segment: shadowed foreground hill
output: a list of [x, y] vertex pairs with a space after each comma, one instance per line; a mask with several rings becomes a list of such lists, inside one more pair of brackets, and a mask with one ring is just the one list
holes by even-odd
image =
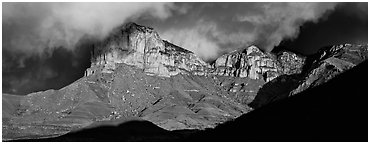
[[39, 141], [44, 142], [55, 142], [59, 141], [64, 142], [109, 142], [132, 141], [144, 141], [148, 142], [153, 141], [179, 141], [183, 139], [191, 133], [193, 133], [197, 130], [187, 130], [173, 131], [171, 132], [161, 128], [152, 123], [148, 121], [136, 120], [124, 122], [118, 125], [109, 125], [100, 126], [92, 128], [88, 128], [78, 131], [69, 133], [65, 135], [59, 137], [42, 139], [36, 139], [16, 140], [19, 141], [31, 141], [35, 142]]
[[99, 127], [68, 134], [57, 138], [31, 140], [34, 141], [367, 141], [367, 124], [368, 120], [367, 115], [367, 75], [368, 69], [366, 61], [334, 78], [328, 82], [315, 88], [310, 89], [291, 97], [278, 101], [274, 102], [242, 116], [234, 120], [218, 126], [214, 129], [208, 129], [204, 131], [191, 130], [167, 131], [156, 126], [150, 122], [140, 121], [133, 121], [124, 123], [116, 127], [112, 126]]
[[228, 122], [217, 127], [213, 130], [208, 130], [194, 135], [190, 140], [199, 141], [367, 141], [368, 113], [368, 88], [367, 73], [368, 71], [367, 60], [364, 62], [322, 85], [305, 91], [301, 93], [283, 100], [275, 102], [255, 110], [238, 118], [233, 121]]

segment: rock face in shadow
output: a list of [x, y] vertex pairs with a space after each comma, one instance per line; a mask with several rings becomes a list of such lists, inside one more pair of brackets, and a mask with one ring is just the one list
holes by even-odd
[[367, 59], [367, 46], [359, 45], [344, 44], [344, 45], [333, 46], [329, 48], [323, 48], [317, 53], [312, 56], [310, 56], [306, 65], [305, 77], [300, 85], [289, 94], [293, 95], [303, 91], [309, 88], [314, 87], [326, 82], [341, 73], [352, 68]]
[[367, 45], [357, 45], [346, 44], [335, 46], [322, 48], [319, 52], [306, 58], [305, 63], [301, 69], [301, 73], [288, 75], [282, 75], [266, 84], [259, 90], [256, 97], [253, 102], [248, 105], [256, 109], [271, 102], [297, 94], [306, 90], [320, 85], [325, 83], [331, 79], [344, 72], [352, 68], [362, 62], [367, 60]]

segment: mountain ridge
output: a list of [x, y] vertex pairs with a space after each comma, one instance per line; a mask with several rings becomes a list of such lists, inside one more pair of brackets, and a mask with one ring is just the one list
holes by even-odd
[[[87, 69], [84, 76], [73, 83], [59, 90], [49, 90], [42, 92], [32, 93], [22, 97], [12, 98], [8, 96], [3, 97], [3, 125], [3, 139], [35, 138], [39, 137], [63, 135], [74, 129], [80, 129], [98, 121], [108, 121], [123, 118], [136, 118], [148, 121], [166, 130], [194, 129], [201, 129], [212, 128], [225, 121], [229, 121], [271, 102], [291, 96], [326, 82], [334, 77], [367, 59], [367, 46], [349, 45], [342, 45], [325, 48], [313, 56], [302, 57], [292, 52], [285, 52], [275, 55], [264, 52], [255, 46], [250, 46], [221, 56], [211, 65], [203, 61], [192, 52], [161, 39], [154, 29], [132, 23], [128, 23], [119, 27], [103, 42], [94, 46], [91, 62], [91, 67]], [[294, 83], [293, 87], [283, 89], [287, 91], [274, 93], [274, 87], [288, 84], [284, 82]]]
[[[112, 32], [112, 36], [107, 38], [103, 43], [105, 45], [94, 48], [94, 52], [92, 55], [92, 63], [91, 68], [86, 71], [85, 76], [95, 72], [94, 66], [104, 64], [106, 68], [103, 68], [102, 72], [111, 72], [115, 67], [115, 63], [124, 63], [136, 66], [143, 69], [152, 75], [167, 76], [167, 77], [181, 73], [191, 73], [197, 75], [218, 75], [225, 76], [248, 77], [252, 79], [258, 79], [262, 78], [264, 81], [268, 82], [282, 74], [288, 73], [291, 74], [295, 72], [281, 71], [282, 67], [280, 66], [283, 61], [278, 61], [275, 55], [271, 53], [265, 52], [253, 45], [242, 48], [220, 56], [212, 65], [207, 63], [190, 51], [180, 47], [160, 38], [157, 32], [155, 32], [153, 28], [142, 26], [132, 22], [123, 25], [116, 30]], [[292, 55], [296, 60], [299, 56], [291, 52], [290, 52], [285, 55]], [[120, 50], [126, 51], [122, 53]], [[118, 43], [116, 39], [120, 41]]]

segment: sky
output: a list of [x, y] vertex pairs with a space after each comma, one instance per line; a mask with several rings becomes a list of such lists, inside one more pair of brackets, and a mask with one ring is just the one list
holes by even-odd
[[2, 26], [2, 93], [23, 94], [50, 89], [59, 89], [82, 77], [86, 68], [90, 67], [90, 52], [93, 45], [106, 37], [112, 29], [126, 22], [132, 21], [142, 25], [153, 27], [159, 34], [161, 38], [192, 51], [206, 61], [213, 61], [222, 54], [251, 45], [255, 45], [265, 52], [272, 52], [285, 49], [306, 55], [313, 54], [320, 47], [337, 44], [352, 43], [367, 44], [368, 16], [367, 3], [251, 3], [246, 3], [3, 3]]

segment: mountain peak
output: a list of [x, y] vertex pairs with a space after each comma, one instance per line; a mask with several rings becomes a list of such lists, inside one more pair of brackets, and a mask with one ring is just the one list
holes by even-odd
[[120, 27], [123, 31], [132, 32], [136, 31], [147, 32], [152, 32], [153, 30], [153, 28], [147, 26], [143, 26], [133, 22], [129, 22], [124, 24]]
[[118, 27], [113, 31], [103, 43], [95, 48], [93, 54], [91, 67], [87, 70], [85, 75], [90, 75], [98, 71], [105, 73], [110, 73], [114, 71], [119, 63], [135, 66], [143, 70], [151, 75], [169, 76], [179, 74], [182, 70], [189, 71], [203, 71], [207, 67], [211, 66], [198, 57], [192, 52], [170, 43], [161, 39], [158, 34], [153, 28], [139, 25], [133, 22], [130, 22]]

